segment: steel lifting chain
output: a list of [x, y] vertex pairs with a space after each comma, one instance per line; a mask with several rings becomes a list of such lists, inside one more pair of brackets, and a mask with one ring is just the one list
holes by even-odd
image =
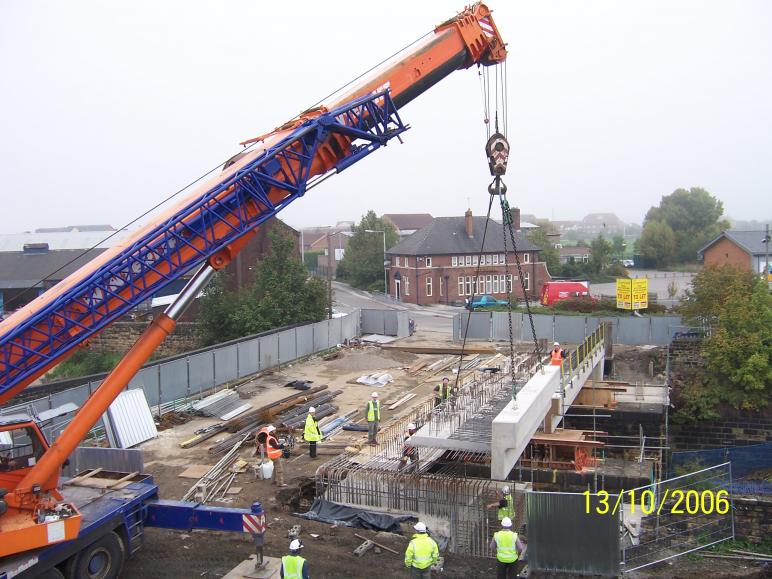
[[510, 363], [510, 375], [512, 383], [512, 398], [516, 399], [515, 361], [514, 352], [514, 340], [512, 322], [512, 300], [511, 275], [509, 271], [509, 254], [507, 240], [507, 230], [508, 221], [511, 225], [511, 216], [505, 196], [506, 187], [497, 176], [493, 183], [489, 187], [489, 192], [491, 192], [491, 186], [499, 196], [502, 210], [503, 243], [504, 245], [504, 264], [505, 272], [504, 281], [507, 298], [508, 310], [509, 347]]

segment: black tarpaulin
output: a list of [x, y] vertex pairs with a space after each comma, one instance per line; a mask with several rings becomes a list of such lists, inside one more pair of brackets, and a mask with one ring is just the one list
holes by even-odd
[[298, 516], [311, 520], [316, 520], [332, 524], [382, 531], [401, 533], [400, 523], [417, 519], [413, 516], [407, 515], [395, 516], [342, 505], [332, 502], [316, 498], [309, 511], [305, 513], [294, 513]]

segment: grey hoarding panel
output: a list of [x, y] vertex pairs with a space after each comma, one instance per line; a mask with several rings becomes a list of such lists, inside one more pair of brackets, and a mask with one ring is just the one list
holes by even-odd
[[158, 367], [155, 365], [141, 369], [129, 383], [128, 389], [137, 389], [141, 388], [144, 392], [148, 404], [154, 406], [159, 404], [160, 396], [160, 387], [158, 373]]
[[[509, 341], [509, 316], [507, 312], [492, 312], [492, 325], [493, 339]], [[522, 331], [521, 327], [523, 315], [514, 311], [512, 314], [512, 336], [514, 341], [520, 341]]]
[[579, 494], [530, 492], [526, 494], [528, 525], [528, 557], [530, 570], [587, 575], [618, 576], [620, 571], [619, 514], [598, 515], [594, 510], [587, 514], [585, 495]]
[[362, 309], [362, 334], [386, 334], [386, 323], [385, 319], [387, 311], [383, 310]]
[[187, 359], [183, 358], [169, 362], [160, 364], [161, 378], [161, 389], [163, 402], [168, 402], [182, 398], [187, 397], [188, 393]]
[[666, 317], [651, 317], [651, 329], [652, 343], [658, 345], [668, 345], [672, 341], [674, 333], [680, 330], [677, 328], [683, 324], [682, 317], [672, 316]]
[[238, 377], [237, 364], [237, 347], [235, 343], [221, 348], [214, 349], [215, 379], [216, 385], [220, 385], [235, 379]]
[[384, 327], [383, 334], [387, 335], [398, 336], [398, 321], [397, 317], [398, 312], [394, 310], [384, 311]]
[[454, 314], [453, 319], [453, 341], [462, 341], [461, 328], [461, 314]]
[[[553, 330], [553, 315], [533, 315], [533, 320], [537, 339], [546, 339], [549, 341], [554, 341]], [[527, 316], [523, 321], [522, 340], [529, 341], [533, 339], [532, 331]]]
[[359, 336], [361, 310], [355, 310], [343, 318], [343, 338], [346, 339], [351, 339]]
[[313, 329], [312, 325], [306, 325], [295, 328], [296, 342], [296, 352], [298, 357], [302, 357], [307, 356], [313, 353]]
[[252, 339], [238, 344], [239, 368], [239, 377], [243, 377], [260, 371], [260, 362], [259, 339]]
[[273, 334], [259, 338], [260, 342], [260, 368], [263, 369], [269, 368], [278, 364], [279, 356], [279, 349], [278, 334]]
[[554, 339], [562, 343], [573, 344], [581, 344], [586, 336], [585, 330], [586, 326], [586, 321], [584, 317], [576, 316], [555, 316], [555, 335]]
[[127, 473], [136, 472], [144, 472], [143, 451], [139, 449], [123, 449], [92, 447], [79, 447], [69, 456], [69, 465], [63, 467], [63, 475], [70, 477], [78, 473], [97, 468], [101, 468], [106, 471]]
[[[86, 401], [89, 396], [89, 392], [88, 383], [80, 386], [51, 394], [50, 399], [50, 404], [51, 408], [54, 408], [70, 402], [76, 404], [79, 408]], [[37, 411], [49, 409], [47, 408], [40, 408], [36, 403], [35, 408]], [[49, 405], [48, 399], [44, 399], [46, 407]]]
[[620, 317], [618, 323], [618, 328], [615, 343], [633, 345], [645, 345], [651, 343], [650, 328], [650, 318], [646, 317], [642, 318], [632, 317]]
[[397, 311], [397, 323], [396, 336], [401, 338], [409, 336], [409, 317], [408, 312], [404, 311]]
[[491, 320], [491, 312], [473, 312], [469, 323], [470, 327], [468, 336], [479, 336], [479, 339], [486, 340], [490, 339], [490, 334], [491, 330], [490, 326]]
[[297, 358], [296, 343], [296, 334], [295, 329], [290, 329], [278, 333], [279, 351], [279, 363], [284, 364]]
[[189, 362], [190, 395], [198, 395], [204, 390], [210, 389], [214, 386], [213, 365], [213, 355], [211, 351], [193, 355], [188, 358]]
[[313, 340], [314, 348], [314, 352], [318, 352], [328, 348], [328, 343], [329, 329], [326, 321], [324, 321], [313, 324], [314, 335]]
[[341, 318], [334, 318], [329, 321], [329, 343], [330, 347], [334, 347], [343, 342], [343, 335], [342, 329], [343, 323]]

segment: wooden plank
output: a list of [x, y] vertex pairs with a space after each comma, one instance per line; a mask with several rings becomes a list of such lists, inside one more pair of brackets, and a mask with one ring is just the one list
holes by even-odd
[[100, 473], [103, 469], [101, 466], [88, 472], [83, 475], [73, 478], [69, 480], [64, 483], [66, 485], [76, 485], [81, 482]]
[[178, 477], [183, 478], [187, 478], [194, 479], [198, 480], [211, 470], [212, 466], [208, 465], [201, 465], [195, 464], [190, 466], [178, 475]]
[[108, 484], [106, 488], [120, 488], [121, 483], [127, 482], [139, 474], [138, 470], [128, 474], [120, 479], [117, 480], [110, 484]]
[[402, 404], [410, 400], [416, 396], [416, 394], [414, 393], [409, 393], [399, 400], [393, 404], [389, 406], [388, 407], [389, 410], [393, 410], [400, 406]]

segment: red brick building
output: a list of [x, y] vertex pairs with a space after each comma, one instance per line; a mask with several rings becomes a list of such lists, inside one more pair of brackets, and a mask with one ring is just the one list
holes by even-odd
[[[513, 297], [524, 299], [510, 241], [507, 242], [508, 258], [505, 266], [504, 235], [501, 223], [491, 219], [485, 238], [485, 244], [481, 253], [485, 217], [474, 217], [469, 209], [463, 217], [439, 217], [387, 251], [387, 259], [391, 262], [387, 269], [389, 294], [402, 301], [419, 304], [461, 303], [472, 295], [490, 294], [500, 299], [506, 299], [507, 281], [513, 288]], [[517, 230], [516, 239], [525, 285], [529, 298], [538, 298], [542, 285], [550, 279], [545, 263], [539, 261], [539, 248], [527, 240]]]
[[717, 266], [730, 265], [740, 269], [744, 269], [759, 273], [763, 273], [765, 269], [770, 267], [772, 250], [768, 245], [766, 232], [761, 230], [751, 231], [726, 230], [698, 251], [699, 255], [705, 266]]

